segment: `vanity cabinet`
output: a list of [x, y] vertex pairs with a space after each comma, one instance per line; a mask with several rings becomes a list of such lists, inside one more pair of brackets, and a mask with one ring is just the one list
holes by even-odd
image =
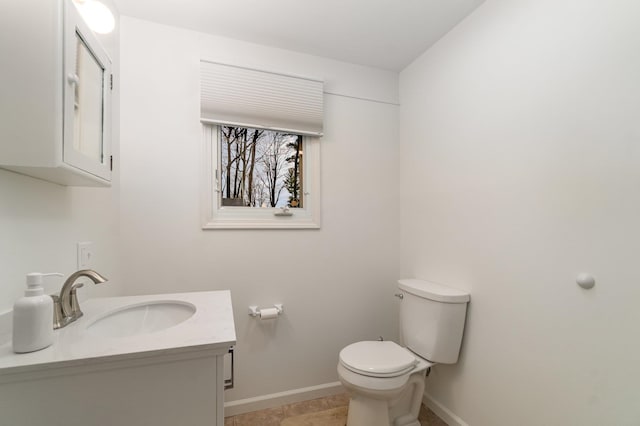
[[[233, 383], [233, 358], [227, 355], [237, 342], [230, 290], [99, 298], [83, 301], [84, 316], [65, 327], [55, 330], [53, 344], [44, 350], [23, 354], [12, 353], [10, 314], [0, 315], [0, 425], [93, 426], [224, 426], [224, 389]], [[225, 356], [231, 362], [230, 381], [225, 373]], [[158, 311], [148, 310], [151, 305], [161, 310], [161, 316]]]
[[210, 350], [181, 354], [146, 356], [128, 360], [95, 363], [90, 360], [83, 366], [53, 368], [45, 372], [27, 372], [9, 377], [0, 376], [0, 424], [10, 426], [32, 425], [61, 426], [224, 426], [222, 373], [224, 352], [216, 353]]
[[3, 62], [0, 72], [2, 79], [0, 102], [0, 167], [63, 185], [86, 186], [110, 186], [112, 170], [111, 141], [111, 94], [113, 85], [112, 62], [92, 31], [87, 26], [71, 0], [48, 0], [44, 1], [17, 1], [4, 8], [1, 19], [3, 35], [0, 39], [0, 50]]

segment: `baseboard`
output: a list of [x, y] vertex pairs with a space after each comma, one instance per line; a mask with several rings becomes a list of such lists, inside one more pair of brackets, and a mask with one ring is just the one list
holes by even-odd
[[432, 396], [425, 392], [423, 396], [423, 403], [428, 407], [439, 417], [443, 420], [450, 426], [469, 426], [469, 425], [443, 405], [432, 397]]
[[264, 395], [262, 396], [233, 401], [225, 402], [224, 407], [224, 413], [225, 417], [232, 416], [249, 412], [270, 408], [277, 407], [281, 405], [324, 397], [345, 392], [340, 382], [334, 382], [310, 387], [295, 389], [278, 393]]

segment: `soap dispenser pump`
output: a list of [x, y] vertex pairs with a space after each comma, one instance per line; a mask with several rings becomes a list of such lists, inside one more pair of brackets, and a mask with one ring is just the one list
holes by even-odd
[[49, 346], [53, 343], [53, 300], [49, 295], [45, 295], [42, 285], [44, 276], [63, 276], [59, 273], [50, 273], [46, 274], [38, 273], [29, 273], [26, 277], [27, 288], [24, 297], [19, 298], [14, 304], [13, 313], [13, 328], [12, 341], [13, 351], [17, 353], [22, 353], [31, 352], [43, 349]]

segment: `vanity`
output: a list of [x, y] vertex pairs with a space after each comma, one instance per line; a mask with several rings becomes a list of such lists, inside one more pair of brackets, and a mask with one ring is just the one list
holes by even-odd
[[56, 330], [53, 345], [43, 350], [25, 354], [14, 354], [7, 333], [0, 334], [0, 408], [1, 422], [8, 425], [95, 426], [119, 425], [190, 426], [212, 425], [223, 426], [224, 361], [236, 341], [230, 291], [208, 291], [186, 293], [100, 298], [83, 302], [84, 316], [66, 327]]

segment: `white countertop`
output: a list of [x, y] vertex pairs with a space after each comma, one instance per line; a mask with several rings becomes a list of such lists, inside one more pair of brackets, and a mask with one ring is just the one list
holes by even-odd
[[[54, 343], [49, 347], [39, 351], [23, 354], [17, 354], [12, 351], [10, 338], [0, 345], [0, 381], [16, 374], [35, 372], [63, 367], [84, 366], [110, 361], [123, 360], [170, 354], [183, 354], [188, 352], [219, 349], [221, 353], [236, 343], [236, 338], [230, 293], [228, 290], [214, 291], [100, 298], [88, 300], [82, 303], [83, 317], [65, 327], [54, 332]], [[87, 326], [111, 311], [130, 305], [159, 301], [173, 301], [184, 302], [196, 306], [196, 311], [190, 318], [172, 327], [159, 331], [127, 337], [99, 337], [86, 332]]]

